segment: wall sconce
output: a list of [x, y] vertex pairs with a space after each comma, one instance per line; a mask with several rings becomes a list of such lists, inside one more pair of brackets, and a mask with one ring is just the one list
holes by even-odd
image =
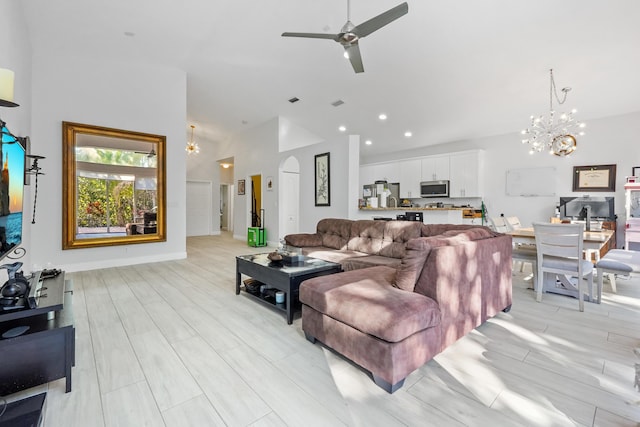
[[231, 167], [231, 164], [227, 163], [221, 163], [220, 166], [221, 166], [225, 169], [229, 169], [227, 168]]

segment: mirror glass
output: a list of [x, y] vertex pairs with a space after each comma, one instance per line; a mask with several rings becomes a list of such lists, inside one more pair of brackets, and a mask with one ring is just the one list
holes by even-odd
[[165, 136], [67, 122], [63, 122], [63, 249], [68, 249], [150, 242], [166, 241], [165, 200]]

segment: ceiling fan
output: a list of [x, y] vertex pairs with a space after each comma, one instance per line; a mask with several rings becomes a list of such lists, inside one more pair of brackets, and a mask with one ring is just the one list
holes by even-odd
[[347, 0], [347, 21], [338, 34], [316, 33], [305, 33], [283, 32], [282, 37], [297, 37], [327, 39], [335, 41], [341, 44], [345, 50], [345, 55], [350, 61], [356, 73], [363, 73], [364, 69], [358, 44], [359, 40], [408, 13], [408, 4], [405, 2], [357, 26], [350, 21], [350, 0]]
[[134, 153], [147, 155], [147, 157], [151, 158], [156, 156], [156, 151], [152, 144], [152, 147], [150, 151], [134, 151], [136, 152]]

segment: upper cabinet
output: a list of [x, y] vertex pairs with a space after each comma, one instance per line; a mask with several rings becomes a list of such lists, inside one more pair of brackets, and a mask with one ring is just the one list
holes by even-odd
[[387, 163], [383, 163], [364, 165], [360, 167], [360, 185], [374, 184], [377, 180], [385, 180], [390, 183], [400, 181], [400, 167], [398, 162], [391, 162]]
[[434, 156], [426, 157], [421, 159], [421, 181], [450, 180], [450, 155], [444, 156]]
[[482, 183], [483, 171], [483, 150], [474, 150], [448, 154], [393, 161], [392, 162], [364, 165], [360, 167], [360, 185], [372, 184], [377, 180], [385, 179], [389, 182], [400, 182], [400, 198], [421, 198], [420, 182], [425, 181], [450, 180], [450, 197], [461, 197], [474, 198], [483, 196], [483, 187]]
[[422, 180], [422, 161], [419, 159], [411, 159], [409, 160], [403, 160], [399, 162], [400, 172], [400, 198], [420, 198], [420, 183]]
[[450, 197], [483, 197], [482, 172], [483, 158], [482, 151], [473, 151], [471, 152], [455, 153], [450, 156], [450, 166], [451, 170], [450, 181]]

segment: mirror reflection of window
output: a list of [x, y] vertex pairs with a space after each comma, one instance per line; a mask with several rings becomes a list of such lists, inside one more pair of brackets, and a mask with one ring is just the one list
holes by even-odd
[[[80, 247], [111, 245], [166, 240], [164, 225], [164, 169], [165, 139], [161, 136], [63, 122], [65, 153], [63, 161], [65, 173], [64, 186], [67, 195], [63, 236], [63, 249]], [[152, 222], [145, 219], [151, 214], [155, 217]]]
[[154, 152], [138, 152], [124, 149], [89, 146], [75, 146], [77, 179], [76, 183], [77, 193], [77, 238], [107, 237], [117, 235], [133, 234], [132, 224], [142, 223], [144, 212], [154, 212], [157, 205], [157, 178], [156, 173], [157, 157]]

